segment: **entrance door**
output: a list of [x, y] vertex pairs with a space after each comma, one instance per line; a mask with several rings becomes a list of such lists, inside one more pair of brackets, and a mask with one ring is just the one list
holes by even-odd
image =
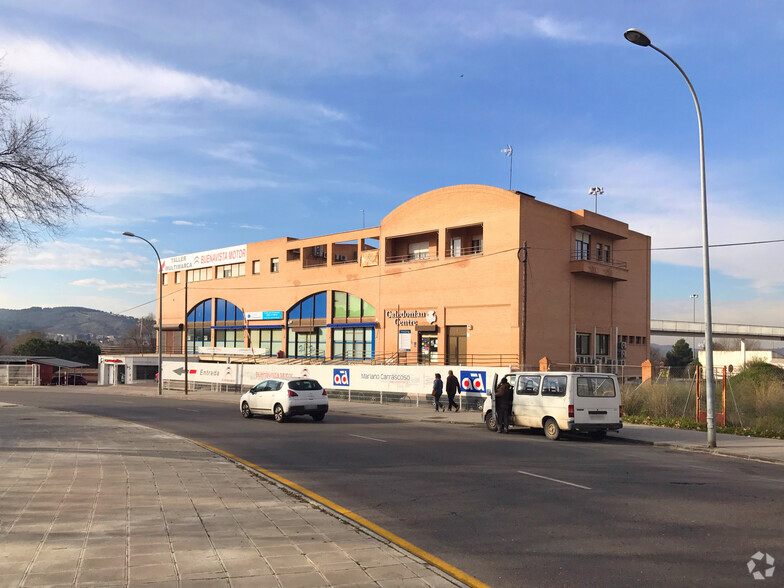
[[467, 361], [467, 326], [447, 326], [447, 354], [446, 363], [449, 365], [466, 365]]
[[429, 364], [438, 362], [438, 338], [436, 334], [428, 334], [422, 333], [420, 336], [419, 343], [418, 364]]

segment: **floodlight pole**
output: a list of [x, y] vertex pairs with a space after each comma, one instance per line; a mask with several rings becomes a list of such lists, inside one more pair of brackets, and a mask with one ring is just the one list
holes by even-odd
[[652, 44], [649, 37], [637, 29], [628, 29], [623, 36], [631, 43], [644, 47], [650, 47], [664, 56], [676, 67], [686, 81], [694, 101], [697, 113], [699, 134], [701, 185], [702, 238], [703, 260], [705, 352], [706, 397], [707, 443], [710, 448], [716, 447], [716, 438], [714, 408], [713, 351], [710, 281], [709, 248], [707, 209], [706, 180], [704, 146], [704, 138], [702, 117], [699, 102], [695, 91], [687, 75], [677, 62], [665, 52]]
[[131, 232], [125, 231], [122, 235], [130, 237], [137, 238], [144, 241], [152, 247], [158, 260], [158, 270], [157, 274], [158, 282], [158, 299], [159, 303], [158, 316], [158, 379], [157, 384], [158, 390], [158, 394], [162, 396], [162, 382], [163, 378], [162, 351], [163, 338], [162, 321], [162, 286], [163, 276], [160, 257], [157, 250], [153, 244], [146, 239]]

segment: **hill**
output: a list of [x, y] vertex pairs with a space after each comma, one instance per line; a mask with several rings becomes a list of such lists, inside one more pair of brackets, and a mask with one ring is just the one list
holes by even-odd
[[96, 342], [111, 341], [119, 338], [139, 323], [139, 319], [133, 317], [80, 307], [56, 307], [50, 308], [33, 307], [25, 309], [0, 309], [0, 334], [12, 340], [16, 335], [30, 331], [39, 331], [47, 334], [50, 338], [66, 341], [80, 340]]

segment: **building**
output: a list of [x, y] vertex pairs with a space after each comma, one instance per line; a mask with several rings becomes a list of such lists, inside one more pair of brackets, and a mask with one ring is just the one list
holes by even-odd
[[344, 361], [371, 360], [400, 364], [517, 365], [537, 369], [543, 357], [560, 370], [569, 365], [639, 365], [648, 358], [650, 323], [650, 237], [630, 230], [625, 223], [585, 210], [571, 211], [552, 206], [520, 192], [479, 185], [462, 185], [438, 189], [415, 197], [390, 212], [377, 227], [305, 239], [281, 238], [168, 258], [162, 261], [164, 354], [198, 353], [201, 360], [252, 355], [256, 361], [283, 355], [289, 358]]

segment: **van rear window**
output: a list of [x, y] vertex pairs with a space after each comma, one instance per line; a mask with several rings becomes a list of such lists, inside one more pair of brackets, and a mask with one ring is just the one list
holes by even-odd
[[320, 384], [315, 380], [295, 380], [290, 382], [289, 383], [289, 388], [296, 391], [307, 390], [314, 390], [321, 389]]
[[616, 397], [616, 392], [614, 382], [611, 378], [589, 377], [579, 376], [577, 383], [577, 396], [582, 397]]

